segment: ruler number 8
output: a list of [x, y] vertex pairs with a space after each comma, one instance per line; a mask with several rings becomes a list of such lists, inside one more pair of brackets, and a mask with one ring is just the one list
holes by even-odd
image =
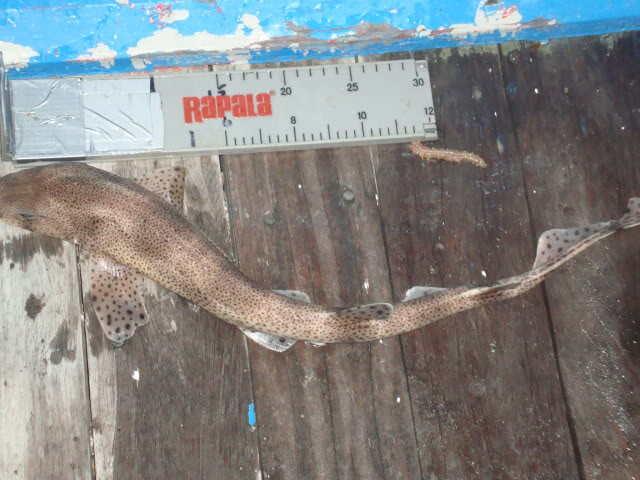
[[291, 116], [290, 119], [290, 123], [294, 125], [297, 123], [296, 118], [295, 116]]

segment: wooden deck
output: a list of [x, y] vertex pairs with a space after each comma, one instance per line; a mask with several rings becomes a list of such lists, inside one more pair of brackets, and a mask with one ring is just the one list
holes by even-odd
[[[366, 344], [314, 347], [299, 343], [287, 354], [275, 354], [250, 342], [236, 329], [148, 281], [146, 305], [153, 320], [120, 349], [114, 349], [101, 332], [86, 293], [86, 277], [73, 245], [0, 225], [0, 479], [368, 479], [583, 479], [640, 480], [640, 230], [604, 240], [524, 297], [455, 316], [397, 338]], [[304, 290], [317, 302], [340, 305], [399, 300], [412, 285], [453, 286], [484, 283], [527, 270], [533, 261], [536, 237], [545, 229], [619, 217], [629, 196], [640, 194], [640, 33], [555, 41], [547, 45], [517, 43], [415, 54], [429, 61], [442, 146], [479, 153], [490, 168], [424, 162], [408, 154], [404, 145], [217, 157], [168, 158], [99, 165], [123, 175], [134, 176], [169, 163], [188, 167], [185, 213], [236, 260], [242, 270], [269, 288]], [[255, 408], [256, 424], [250, 426], [249, 407]], [[3, 162], [0, 175], [12, 170]]]

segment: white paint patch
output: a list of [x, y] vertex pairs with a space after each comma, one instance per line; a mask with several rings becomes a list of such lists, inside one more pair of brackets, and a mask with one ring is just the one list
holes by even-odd
[[250, 53], [245, 51], [235, 52], [232, 51], [227, 54], [227, 59], [230, 64], [235, 65], [247, 65], [251, 57]]
[[424, 25], [419, 25], [416, 29], [416, 35], [419, 37], [426, 37], [430, 35], [431, 34], [431, 30], [427, 29]]
[[132, 65], [135, 69], [140, 70], [145, 68], [146, 64], [150, 63], [147, 60], [143, 59], [135, 58], [131, 58]]
[[132, 379], [136, 382], [136, 386], [137, 388], [140, 378], [140, 373], [138, 369], [137, 368], [133, 371], [132, 375]]
[[121, 5], [127, 5], [129, 4], [129, 0], [116, 0], [116, 4], [117, 3]]
[[31, 57], [39, 56], [39, 53], [30, 47], [4, 41], [0, 41], [0, 52], [2, 52], [5, 67], [19, 69], [27, 67]]
[[363, 282], [363, 287], [366, 293], [368, 293], [369, 289], [369, 285], [368, 279], [365, 279], [364, 284]]
[[173, 319], [172, 318], [170, 325], [172, 333], [173, 332], [177, 332], [177, 325]]
[[455, 37], [461, 37], [474, 36], [484, 33], [490, 33], [497, 30], [503, 35], [519, 30], [522, 26], [521, 24], [522, 16], [518, 10], [518, 6], [514, 5], [507, 7], [498, 9], [489, 13], [484, 10], [485, 0], [482, 0], [477, 7], [474, 23], [466, 24], [454, 24], [450, 26], [451, 31], [450, 34]]
[[258, 18], [254, 15], [243, 14], [235, 32], [227, 35], [217, 35], [205, 31], [197, 32], [192, 35], [184, 35], [172, 28], [166, 28], [156, 31], [153, 35], [140, 39], [136, 45], [127, 49], [127, 54], [131, 56], [148, 55], [162, 53], [172, 53], [180, 51], [226, 51], [235, 49], [251, 47], [252, 45], [269, 39], [269, 37], [260, 26]]
[[398, 396], [396, 400], [398, 404], [399, 403], [401, 402], [401, 398], [399, 397]]
[[159, 20], [161, 23], [170, 24], [179, 21], [185, 20], [189, 18], [189, 11], [185, 9], [175, 9], [160, 15]]
[[83, 61], [98, 61], [103, 68], [109, 68], [113, 66], [115, 62], [116, 51], [112, 49], [104, 43], [98, 43], [95, 47], [87, 49], [87, 53], [81, 55], [76, 58], [76, 60]]

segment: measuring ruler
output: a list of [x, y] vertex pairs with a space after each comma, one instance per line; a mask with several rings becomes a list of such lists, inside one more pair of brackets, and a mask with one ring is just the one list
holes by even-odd
[[437, 135], [430, 79], [426, 61], [398, 61], [248, 70], [102, 78], [92, 77], [69, 77], [53, 79], [9, 80], [3, 102], [6, 138], [14, 161], [22, 163], [53, 160], [112, 157], [156, 153], [186, 154], [191, 153], [231, 153], [299, 149], [378, 143], [406, 142], [414, 139], [435, 140]]

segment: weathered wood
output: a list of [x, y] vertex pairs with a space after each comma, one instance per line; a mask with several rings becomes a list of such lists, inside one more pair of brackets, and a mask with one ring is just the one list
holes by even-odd
[[[356, 304], [390, 299], [389, 283], [368, 147], [226, 157], [233, 224], [241, 269], [266, 287], [306, 291], [315, 302], [336, 305]], [[277, 355], [251, 343], [249, 347], [255, 389], [263, 478], [286, 479], [317, 478], [365, 478], [370, 479], [421, 478], [404, 371], [398, 338], [382, 342], [354, 345], [332, 345], [316, 348], [300, 342], [289, 352]]]
[[[89, 407], [83, 346], [82, 323], [75, 247], [59, 240], [36, 235], [0, 222], [0, 479], [86, 479], [91, 477], [91, 460], [89, 446]], [[13, 172], [12, 164], [0, 163], [0, 176]]]
[[[410, 155], [406, 146], [377, 146], [375, 164], [395, 300], [401, 299], [408, 288], [415, 285], [450, 287], [485, 283], [528, 270], [533, 262], [533, 245], [520, 164], [514, 158], [517, 152], [503, 86], [497, 49], [492, 47], [429, 52], [428, 58], [439, 131], [444, 140], [437, 146], [477, 153], [490, 165], [486, 170], [463, 164], [428, 163]], [[402, 342], [424, 479], [472, 479], [577, 478], [577, 470], [542, 292], [538, 289], [520, 298], [460, 314], [402, 336]]]
[[[546, 46], [534, 44], [512, 44], [503, 46], [503, 66], [518, 145], [522, 156], [533, 227], [538, 234], [550, 227], [563, 227], [619, 217], [629, 197], [640, 195], [640, 164], [637, 151], [640, 132], [640, 53], [638, 46], [640, 35], [636, 32], [622, 35], [555, 41]], [[640, 331], [638, 323], [640, 308], [640, 231], [629, 231], [609, 239], [585, 253], [562, 273], [551, 277], [545, 284], [556, 340], [562, 376], [565, 386], [584, 479], [623, 479], [640, 478]]]
[[[247, 421], [247, 408], [253, 401], [245, 344], [242, 334], [234, 327], [197, 308], [147, 279], [145, 302], [151, 321], [121, 348], [115, 350], [102, 332], [88, 299], [87, 270], [83, 265], [83, 287], [88, 320], [89, 360], [97, 479], [254, 478], [259, 467], [257, 440]], [[155, 168], [168, 165], [181, 165], [187, 168], [185, 203], [187, 216], [224, 250], [231, 254], [230, 233], [218, 158], [198, 157], [95, 165], [127, 177], [137, 177]], [[132, 378], [135, 371], [140, 380]]]

